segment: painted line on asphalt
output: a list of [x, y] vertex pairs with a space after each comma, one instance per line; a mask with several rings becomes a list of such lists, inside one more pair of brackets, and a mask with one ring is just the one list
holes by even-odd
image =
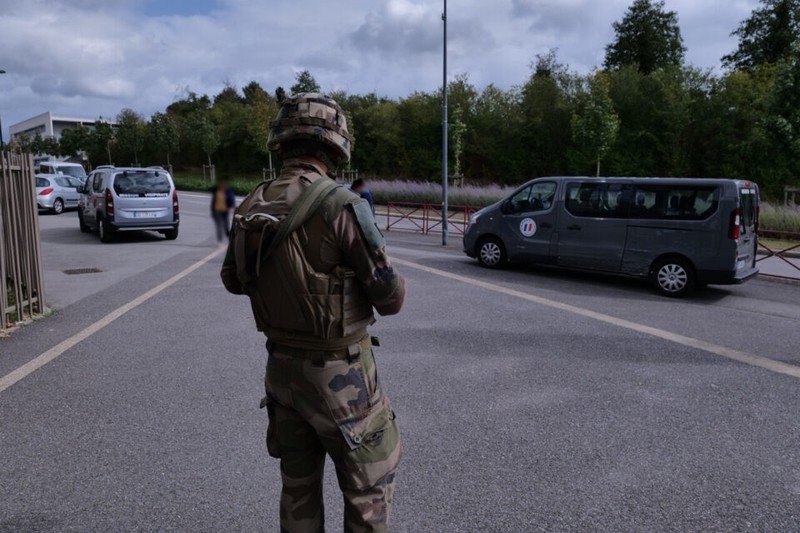
[[764, 357], [735, 350], [714, 344], [709, 342], [678, 334], [564, 303], [472, 278], [433, 268], [392, 256], [391, 261], [394, 263], [481, 288], [589, 318], [659, 338], [688, 347], [693, 348], [734, 360], [739, 362], [796, 378], [800, 378], [800, 367]]
[[88, 338], [124, 315], [190, 274], [210, 261], [225, 250], [219, 249], [172, 277], [126, 304], [113, 311], [103, 318], [76, 334], [63, 341], [0, 379], [0, 392], [4, 391], [40, 368], [56, 359], [65, 352], [84, 340]]

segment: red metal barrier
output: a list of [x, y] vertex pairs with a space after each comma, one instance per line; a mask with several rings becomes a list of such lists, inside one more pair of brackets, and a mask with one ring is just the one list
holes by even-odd
[[763, 261], [772, 257], [775, 257], [783, 261], [798, 273], [797, 277], [772, 275], [775, 277], [794, 279], [800, 278], [800, 266], [787, 258], [789, 253], [794, 251], [800, 249], [800, 233], [792, 232], [787, 232], [767, 230], [759, 230], [759, 236], [796, 242], [795, 244], [783, 249], [773, 249], [766, 245], [760, 240], [758, 246], [767, 252], [764, 255], [756, 259], [757, 262]]
[[[397, 229], [407, 230], [428, 234], [437, 227], [441, 227], [442, 219], [442, 211], [441, 206], [433, 204], [404, 202], [388, 202], [387, 207], [386, 230]], [[448, 228], [462, 236], [465, 232], [468, 224], [469, 218], [480, 207], [455, 205], [448, 207]]]
[[[389, 231], [393, 227], [398, 226], [398, 229], [403, 229], [415, 231], [420, 230], [423, 234], [425, 233], [426, 207], [427, 204], [423, 204], [400, 202], [389, 202], [387, 205], [387, 219], [386, 230]], [[404, 222], [407, 226], [409, 222], [413, 228], [403, 227]]]
[[[470, 216], [480, 208], [472, 206], [453, 205], [448, 207], [448, 230], [463, 236], [466, 231]], [[428, 212], [426, 233], [428, 233], [437, 227], [441, 227], [442, 223], [442, 212], [441, 206], [429, 205]]]

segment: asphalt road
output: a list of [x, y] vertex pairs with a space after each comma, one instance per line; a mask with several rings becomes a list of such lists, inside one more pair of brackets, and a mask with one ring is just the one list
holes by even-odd
[[[498, 272], [483, 269], [462, 254], [458, 237], [442, 248], [439, 237], [392, 232], [387, 235], [391, 255], [408, 282], [407, 303], [400, 315], [379, 319], [373, 331], [384, 343], [376, 352], [382, 382], [392, 399], [404, 437], [405, 456], [398, 474], [392, 532], [665, 531], [800, 531], [800, 425], [797, 414], [800, 378], [800, 285], [757, 279], [740, 286], [708, 288], [683, 301], [659, 297], [645, 282], [522, 266]], [[220, 261], [205, 196], [181, 194], [182, 232], [175, 242], [150, 234], [127, 235], [108, 246], [79, 231], [75, 213], [41, 217], [47, 297], [56, 314], [17, 330], [10, 339], [0, 339], [0, 382], [42, 353], [52, 360], [0, 392], [0, 532], [37, 531], [277, 531], [278, 465], [263, 448], [266, 413], [256, 408], [263, 393], [264, 339], [255, 330], [246, 300], [224, 292], [218, 277]], [[330, 464], [325, 489], [329, 531], [341, 530], [340, 502]], [[98, 268], [99, 274], [66, 275], [64, 269]]]

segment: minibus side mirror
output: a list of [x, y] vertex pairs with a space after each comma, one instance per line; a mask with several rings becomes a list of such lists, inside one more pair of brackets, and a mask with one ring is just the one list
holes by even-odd
[[501, 213], [506, 214], [511, 214], [512, 212], [511, 200], [509, 199], [510, 200], [506, 200], [501, 204], [500, 209]]

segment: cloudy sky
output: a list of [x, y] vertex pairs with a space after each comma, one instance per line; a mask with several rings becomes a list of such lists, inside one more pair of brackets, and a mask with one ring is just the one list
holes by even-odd
[[[10, 125], [49, 110], [57, 115], [89, 118], [114, 117], [124, 108], [131, 108], [148, 118], [190, 91], [214, 96], [228, 83], [240, 88], [254, 79], [270, 92], [280, 85], [289, 91], [297, 72], [308, 69], [325, 91], [342, 90], [358, 95], [371, 92], [399, 99], [416, 91], [435, 91], [442, 83], [442, 0], [0, 0], [0, 70], [0, 114], [6, 141]], [[620, 20], [633, 0], [449, 0], [448, 5], [448, 75], [466, 74], [478, 89], [492, 83], [504, 89], [525, 82], [535, 56], [556, 47], [559, 61], [582, 74], [603, 63], [605, 46], [613, 39], [612, 22]], [[734, 50], [737, 41], [729, 35], [758, 5], [758, 0], [666, 0], [665, 9], [677, 12], [687, 54], [687, 62], [699, 68], [719, 70], [719, 57]]]

